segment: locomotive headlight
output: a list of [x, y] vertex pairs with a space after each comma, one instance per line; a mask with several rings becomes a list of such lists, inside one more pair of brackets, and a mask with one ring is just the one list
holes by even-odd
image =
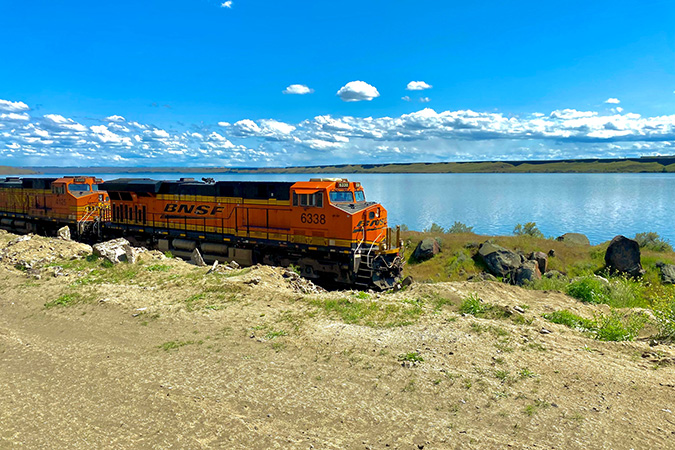
[[376, 217], [379, 218], [380, 216], [380, 209], [378, 206], [376, 213]]

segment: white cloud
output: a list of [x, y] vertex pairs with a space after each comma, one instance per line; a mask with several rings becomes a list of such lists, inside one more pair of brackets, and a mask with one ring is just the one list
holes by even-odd
[[314, 92], [314, 90], [305, 85], [297, 84], [293, 84], [288, 86], [284, 91], [283, 89], [283, 94], [289, 94], [302, 95], [309, 94]]
[[351, 81], [337, 91], [337, 95], [344, 101], [348, 102], [363, 101], [371, 101], [372, 99], [380, 96], [378, 90], [373, 86], [365, 82], [356, 80], [358, 81]]
[[410, 102], [411, 100], [411, 98], [410, 97], [406, 95], [406, 96], [401, 97], [401, 99], [407, 102]]
[[221, 4], [221, 7], [231, 9], [233, 4], [233, 1], [229, 0], [224, 2]]
[[13, 112], [20, 112], [27, 111], [30, 109], [27, 104], [19, 101], [15, 102], [0, 99], [0, 111]]
[[125, 118], [121, 116], [117, 115], [111, 115], [113, 116], [109, 116], [104, 119], [105, 121], [114, 122], [124, 122], [125, 120]]
[[407, 84], [406, 90], [423, 90], [432, 88], [433, 86], [423, 81], [412, 81]]
[[422, 97], [418, 100], [423, 103], [427, 103], [431, 101], [432, 100], [428, 97]]
[[11, 113], [4, 113], [0, 114], [0, 121], [5, 120], [10, 120], [25, 121], [30, 120], [30, 116], [26, 113], [20, 113], [20, 114], [9, 112]]
[[609, 98], [603, 103], [610, 104], [619, 104], [620, 102], [620, 100], [616, 98]]

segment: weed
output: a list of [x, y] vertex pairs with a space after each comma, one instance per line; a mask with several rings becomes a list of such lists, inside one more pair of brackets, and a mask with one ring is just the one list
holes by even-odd
[[567, 294], [584, 302], [591, 303], [606, 303], [608, 298], [608, 285], [602, 280], [596, 277], [584, 277], [573, 282], [567, 286]]
[[675, 341], [675, 297], [671, 291], [670, 295], [659, 298], [655, 304], [653, 309], [659, 331], [659, 337], [662, 339]]
[[487, 307], [483, 302], [476, 294], [473, 293], [466, 297], [459, 308], [459, 312], [463, 314], [468, 314], [476, 316], [486, 311]]
[[168, 258], [174, 258], [174, 255], [169, 251], [165, 251], [164, 254], [165, 257]]
[[301, 270], [299, 266], [293, 264], [289, 264], [288, 269], [293, 272], [299, 275], [301, 275]]
[[532, 416], [541, 409], [548, 408], [551, 404], [547, 402], [539, 399], [536, 399], [534, 403], [527, 406], [524, 411], [528, 416]]
[[362, 291], [359, 291], [358, 293], [354, 295], [357, 299], [366, 300], [370, 299], [370, 295], [366, 292]]
[[423, 357], [417, 352], [407, 352], [409, 353], [402, 354], [398, 356], [398, 360], [404, 362], [419, 363], [424, 361]]
[[278, 330], [280, 331], [272, 331], [268, 332], [265, 336], [265, 340], [266, 339], [270, 340], [280, 336], [287, 336], [288, 334], [287, 332], [283, 330]]
[[596, 325], [593, 320], [583, 318], [566, 310], [562, 310], [549, 313], [547, 313], [542, 316], [553, 323], [565, 325], [571, 328], [585, 331], [589, 331], [595, 329]]
[[167, 272], [170, 270], [170, 266], [166, 265], [158, 264], [154, 264], [156, 265], [151, 265], [146, 268], [150, 272]]
[[411, 380], [406, 384], [402, 390], [404, 392], [414, 392], [416, 389], [416, 384], [414, 379], [412, 380]]
[[494, 374], [496, 378], [503, 382], [505, 382], [508, 380], [509, 376], [509, 371], [507, 370], [496, 370]]
[[285, 349], [286, 345], [285, 343], [279, 342], [274, 342], [271, 344], [271, 348], [277, 353], [284, 349]]
[[518, 375], [520, 379], [533, 378], [537, 376], [536, 374], [527, 368], [524, 368], [519, 371]]

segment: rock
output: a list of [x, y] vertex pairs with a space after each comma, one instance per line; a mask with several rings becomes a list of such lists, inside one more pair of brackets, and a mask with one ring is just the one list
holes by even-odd
[[551, 270], [546, 272], [542, 275], [542, 276], [546, 278], [562, 278], [566, 276], [562, 273], [556, 270]]
[[550, 249], [548, 252], [548, 256], [551, 257], [555, 257], [556, 255], [556, 253], [554, 249]]
[[241, 266], [234, 260], [233, 260], [227, 264], [232, 269], [239, 269]]
[[518, 306], [514, 306], [513, 309], [517, 312], [522, 314], [526, 312], [525, 311], [522, 307]]
[[538, 265], [536, 261], [529, 260], [524, 262], [515, 272], [513, 279], [514, 284], [521, 286], [527, 283], [533, 282], [535, 280], [541, 279], [541, 273]]
[[470, 276], [467, 280], [468, 281], [476, 282], [483, 281], [498, 281], [496, 277], [489, 273], [485, 272], [478, 273], [480, 274]]
[[126, 258], [129, 263], [134, 264], [139, 260], [140, 255], [146, 251], [144, 248], [140, 248], [134, 247], [128, 244], [123, 246], [125, 253]]
[[537, 262], [539, 269], [542, 274], [547, 272], [548, 268], [548, 257], [546, 253], [540, 252], [534, 252], [529, 255], [529, 260], [533, 260]]
[[201, 267], [206, 266], [206, 264], [201, 254], [197, 248], [195, 248], [192, 253], [191, 256], [191, 262], [196, 265]]
[[208, 269], [207, 274], [210, 274], [216, 271], [218, 267], [219, 263], [218, 260], [215, 260], [213, 264], [209, 270]]
[[584, 234], [578, 233], [566, 233], [555, 239], [559, 241], [575, 245], [581, 245], [590, 246], [590, 242], [588, 238]]
[[494, 275], [504, 277], [509, 273], [515, 271], [521, 264], [521, 257], [516, 253], [503, 247], [497, 245], [489, 241], [485, 241], [479, 248], [478, 254], [489, 270]]
[[31, 239], [31, 235], [22, 235], [24, 236], [20, 236], [8, 242], [7, 247], [9, 247], [17, 244], [21, 242], [27, 241]]
[[550, 334], [553, 333], [549, 330], [545, 328], [541, 328], [540, 333], [541, 334]]
[[93, 254], [104, 258], [114, 264], [118, 264], [118, 263], [126, 260], [125, 246], [130, 246], [129, 241], [123, 238], [116, 239], [96, 244], [93, 247]]
[[668, 264], [662, 263], [664, 262], [660, 262], [655, 265], [660, 269], [661, 282], [664, 284], [675, 284], [675, 265]]
[[57, 231], [57, 236], [59, 239], [66, 240], [71, 240], [71, 234], [70, 229], [68, 226], [64, 226]]
[[610, 271], [623, 273], [633, 277], [637, 277], [642, 276], [645, 272], [640, 263], [640, 253], [639, 244], [633, 240], [620, 235], [613, 238], [605, 254], [605, 262], [607, 267]]
[[440, 243], [435, 239], [428, 238], [423, 240], [419, 243], [415, 249], [412, 254], [412, 258], [416, 261], [420, 262], [425, 261], [430, 259], [441, 251]]

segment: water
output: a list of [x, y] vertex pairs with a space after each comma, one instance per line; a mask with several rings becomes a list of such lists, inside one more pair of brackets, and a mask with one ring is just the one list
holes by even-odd
[[[308, 180], [311, 176], [330, 177], [342, 177], [362, 182], [368, 200], [381, 202], [388, 211], [390, 225], [403, 224], [414, 230], [424, 230], [434, 222], [446, 228], [458, 221], [473, 227], [476, 233], [488, 235], [509, 235], [517, 223], [535, 222], [544, 235], [556, 237], [566, 232], [579, 232], [587, 235], [593, 244], [609, 240], [619, 233], [632, 238], [638, 232], [655, 231], [675, 245], [675, 174], [329, 174], [314, 175], [302, 174], [181, 174], [139, 173], [134, 175], [118, 174], [95, 174], [106, 180], [122, 177], [145, 177], [157, 179], [176, 179], [183, 176], [196, 178], [211, 177], [217, 180], [296, 181]], [[44, 174], [44, 176], [58, 176], [61, 174]]]

